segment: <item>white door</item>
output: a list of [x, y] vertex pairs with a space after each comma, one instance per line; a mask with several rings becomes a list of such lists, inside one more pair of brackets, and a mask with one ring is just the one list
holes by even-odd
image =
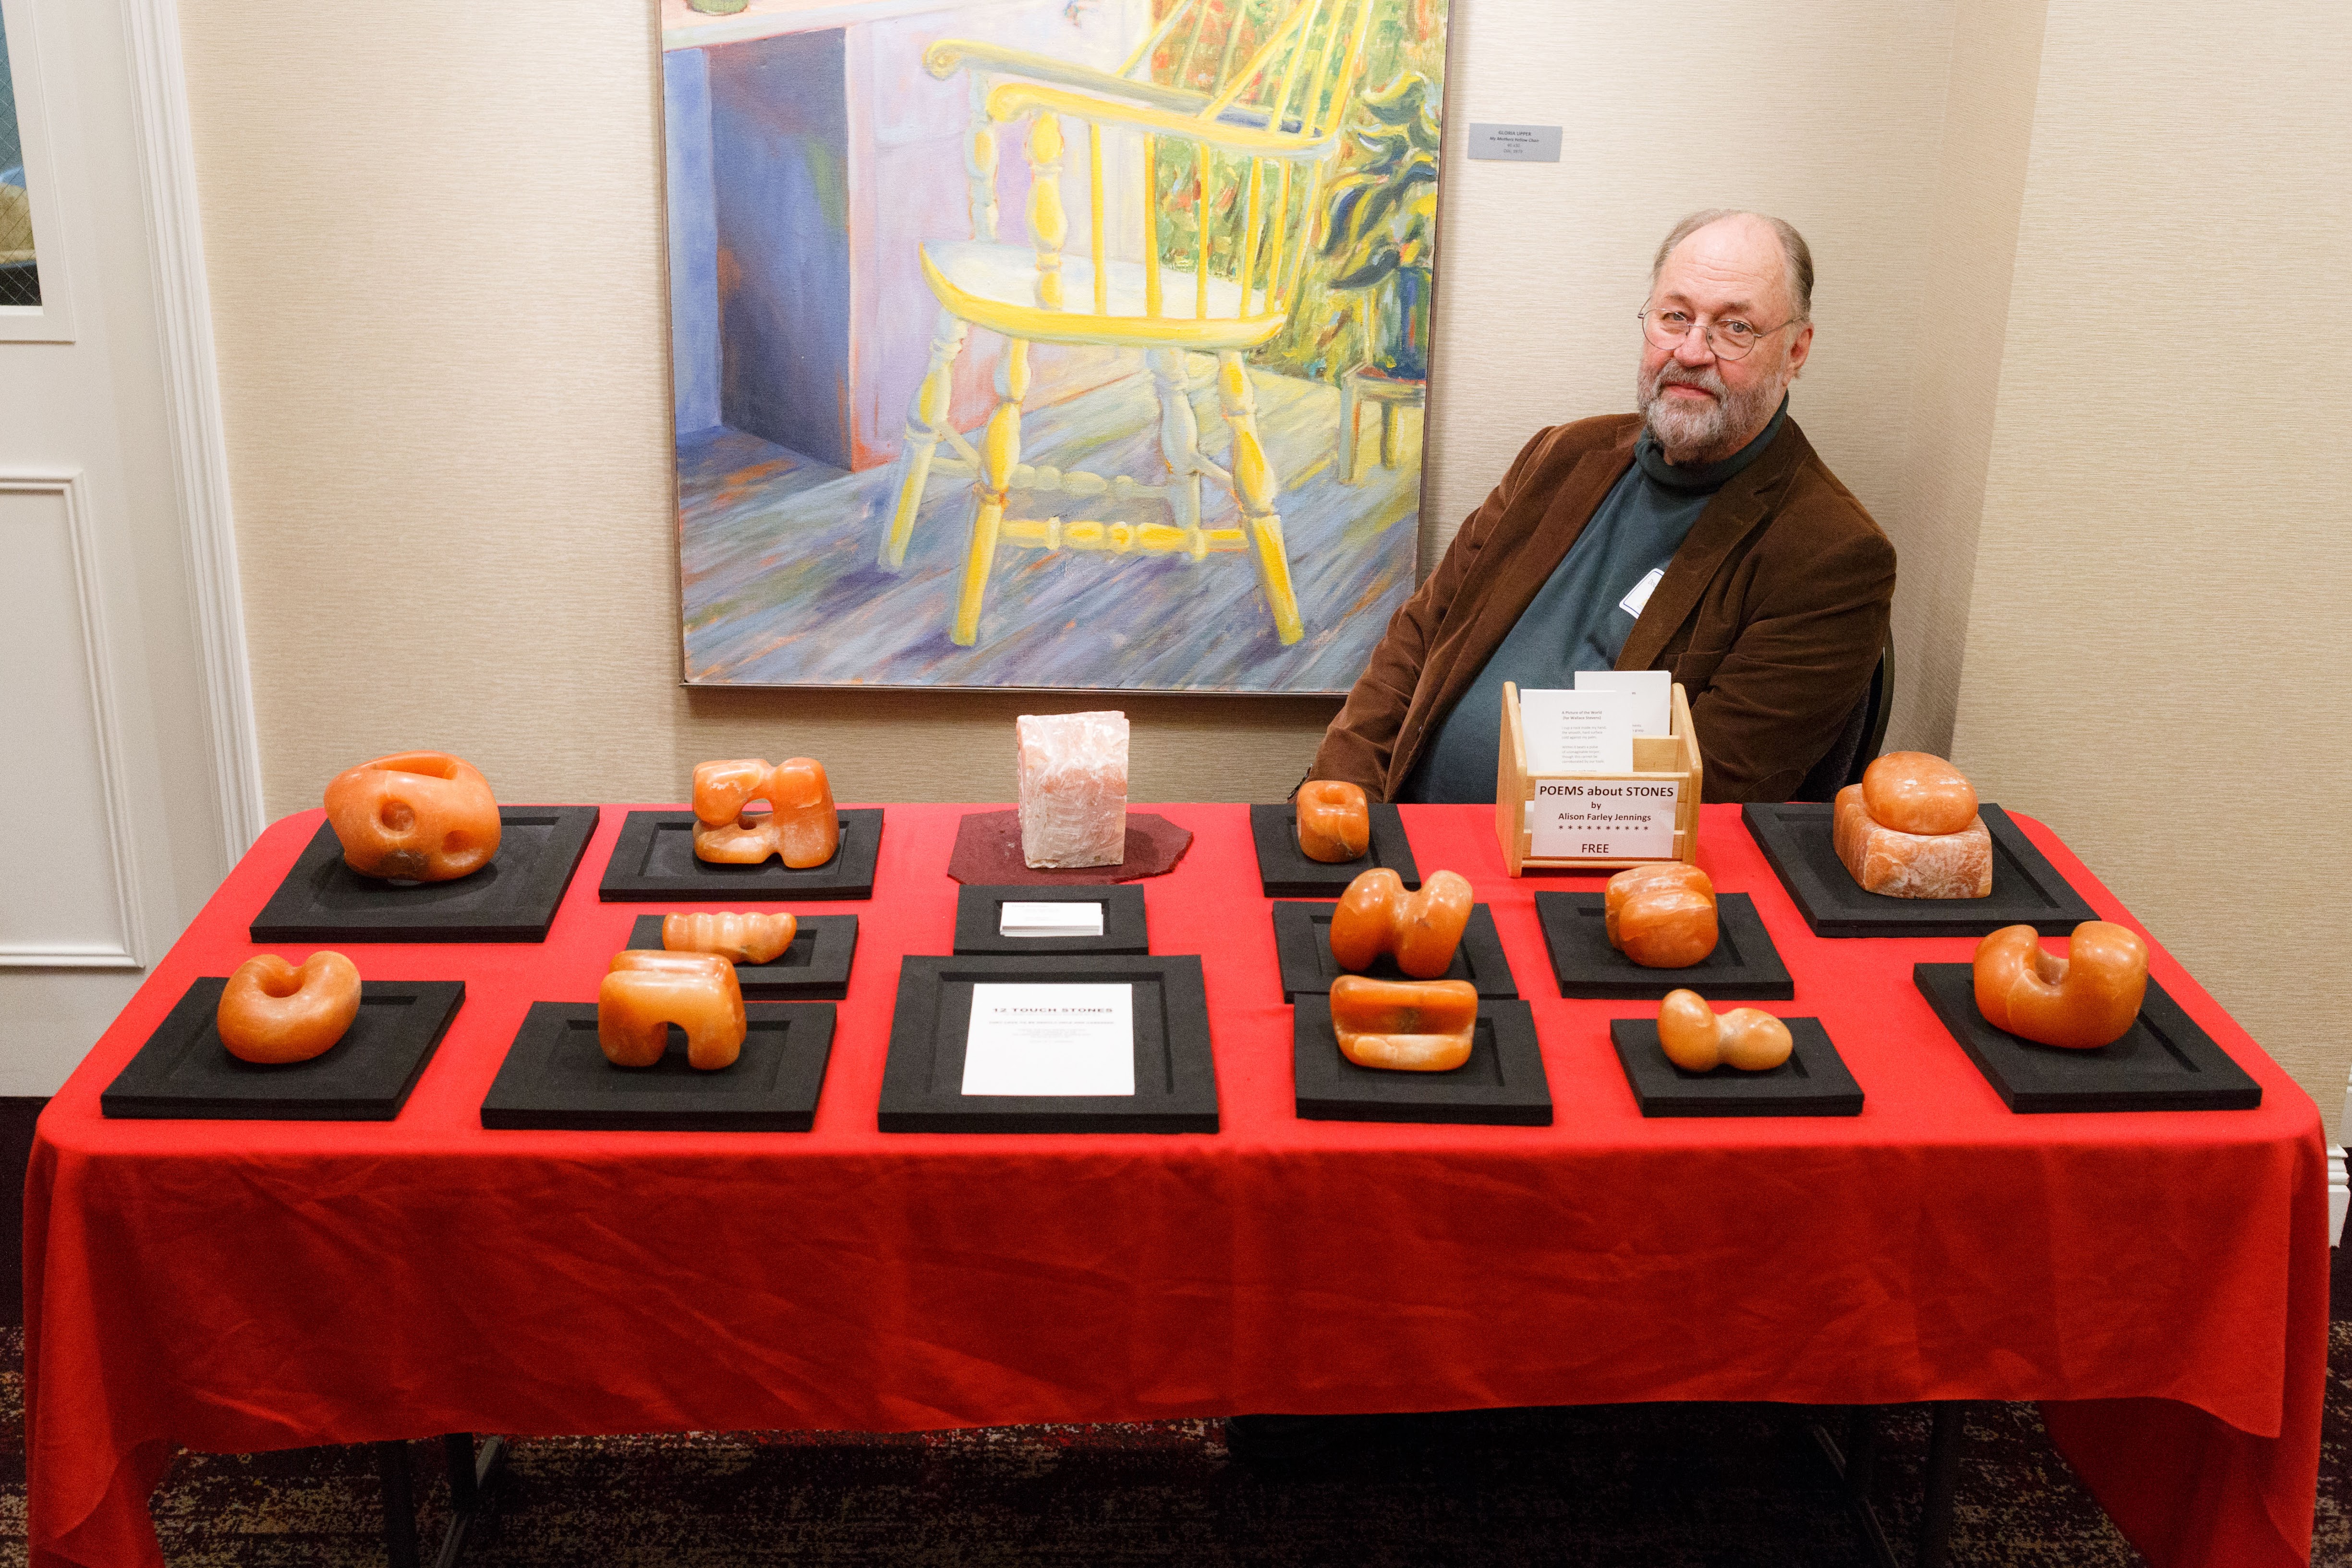
[[210, 345], [195, 230], [175, 20], [169, 0], [0, 0], [9, 89], [0, 92], [0, 1095], [47, 1095], [60, 1084], [203, 903], [258, 827], [258, 805]]

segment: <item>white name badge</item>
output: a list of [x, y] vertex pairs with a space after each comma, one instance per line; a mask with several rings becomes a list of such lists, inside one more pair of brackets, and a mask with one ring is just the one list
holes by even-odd
[[1656, 568], [1649, 572], [1620, 602], [1618, 607], [1638, 619], [1654, 592], [1663, 578], [1664, 568]]
[[1607, 780], [1578, 781], [1537, 780], [1527, 816], [1533, 857], [1548, 858], [1670, 858], [1673, 855], [1678, 786], [1671, 781]]

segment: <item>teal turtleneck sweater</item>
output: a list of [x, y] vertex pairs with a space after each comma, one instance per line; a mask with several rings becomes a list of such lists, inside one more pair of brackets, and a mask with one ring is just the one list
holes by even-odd
[[1466, 692], [1438, 726], [1399, 796], [1406, 802], [1493, 802], [1496, 773], [1502, 687], [1507, 679], [1524, 690], [1571, 688], [1577, 670], [1612, 670], [1638, 617], [1623, 602], [1666, 568], [1714, 493], [1769, 448], [1787, 420], [1786, 398], [1766, 428], [1738, 453], [1715, 464], [1677, 466], [1667, 463], [1654, 437], [1644, 429], [1635, 447], [1635, 461], [1610, 492]]

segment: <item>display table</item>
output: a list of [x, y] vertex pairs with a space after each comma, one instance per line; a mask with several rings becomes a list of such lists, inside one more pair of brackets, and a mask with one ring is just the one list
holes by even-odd
[[[1548, 1128], [1303, 1122], [1293, 1114], [1292, 1032], [1244, 805], [1154, 806], [1198, 837], [1173, 874], [1144, 882], [1152, 952], [1203, 957], [1223, 1127], [1215, 1135], [882, 1134], [876, 1110], [901, 956], [950, 952], [958, 886], [943, 871], [963, 806], [888, 806], [873, 902], [859, 905], [861, 937], [813, 1131], [748, 1134], [484, 1131], [478, 1109], [532, 1001], [586, 1001], [645, 906], [596, 899], [624, 812], [608, 806], [544, 944], [352, 946], [369, 979], [462, 979], [466, 1003], [401, 1116], [387, 1123], [104, 1121], [98, 1096], [196, 976], [225, 974], [256, 950], [245, 930], [320, 819], [304, 812], [267, 831], [41, 1117], [27, 1186], [26, 1245], [29, 1537], [35, 1564], [158, 1563], [146, 1500], [177, 1446], [226, 1452], [430, 1436], [794, 1428], [903, 1430], [971, 1425], [1675, 1400], [1869, 1404], [1959, 1399], [2042, 1400], [2053, 1436], [2132, 1542], [2157, 1565], [2301, 1563], [2311, 1537], [2326, 1333], [2326, 1155], [2314, 1104], [2159, 947], [2151, 972], [2263, 1087], [2259, 1110], [2021, 1116], [2008, 1111], [1912, 985], [1915, 961], [1966, 961], [1972, 939], [1816, 940], [1728, 805], [1705, 808], [1698, 860], [1723, 890], [1748, 892], [1796, 982], [1781, 1014], [1818, 1016], [1868, 1097], [1858, 1118], [1643, 1120], [1610, 1044], [1608, 1022], [1655, 1005], [1559, 998], [1531, 901], [1537, 888], [1597, 889], [1597, 877], [1505, 878], [1488, 806], [1405, 808], [1418, 864], [1469, 876], [1533, 1007], [1557, 1116]], [[2045, 828], [2026, 829], [2105, 920], [2131, 920]]]

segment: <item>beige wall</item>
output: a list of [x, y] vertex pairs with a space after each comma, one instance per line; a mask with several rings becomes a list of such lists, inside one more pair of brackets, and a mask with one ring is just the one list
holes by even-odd
[[[2180, 834], [2185, 787], [2258, 755], [2289, 762], [2274, 817], [2287, 819], [2329, 752], [2342, 697], [2254, 687], [2263, 674], [2341, 668], [2342, 633], [2313, 619], [2342, 549], [2323, 534], [2321, 477], [2345, 468], [2344, 421], [2319, 409], [2326, 382], [2279, 374], [2247, 324], [2278, 298], [2343, 299], [2344, 17], [2326, 4], [2263, 15], [2053, 1], [2020, 4], [1800, 0], [1771, 14], [1717, 0], [1658, 10], [1558, 0], [1456, 0], [1425, 537], [1433, 551], [1540, 424], [1626, 406], [1649, 250], [1675, 216], [1700, 205], [1755, 205], [1795, 220], [1817, 249], [1819, 338], [1795, 405], [1811, 436], [1899, 544], [1897, 741], [1953, 750], [1998, 797], [2053, 821], [2334, 1112], [2347, 1053], [2318, 1032], [2322, 1005], [2264, 1002], [2321, 941], [2265, 962], [2245, 910], [2217, 891], [2227, 859]], [[648, 6], [418, 3], [310, 9], [297, 28], [255, 7], [186, 6], [185, 37], [269, 803], [294, 810], [355, 756], [429, 741], [473, 757], [510, 799], [677, 799], [694, 761], [743, 750], [820, 754], [846, 798], [993, 799], [1011, 794], [1010, 716], [1081, 700], [909, 693], [688, 692], [677, 687], [654, 37]], [[1297, 779], [1334, 705], [1326, 700], [1130, 699], [1139, 797], [1268, 799]], [[1564, 123], [1559, 165], [1470, 163], [1460, 146], [1469, 120]], [[2325, 900], [2310, 853], [2287, 873]]]
[[2344, 174], [2352, 164], [2352, 12], [2335, 1], [2220, 9], [2190, 0], [2049, 0], [1958, 699], [1953, 754], [1988, 793], [2048, 820], [2335, 1120], [2352, 1053], [2341, 1019], [2352, 999], [2343, 823], [2352, 805], [2346, 771], [2352, 571], [2342, 485], [2352, 466], [2352, 431], [2326, 366], [2335, 353], [2294, 320], [2333, 318], [2352, 295], [2352, 238]]
[[1894, 608], [1896, 699], [1886, 745], [1949, 755], [1975, 575], [1976, 547], [2005, 348], [2011, 275], [2039, 81], [2043, 25], [2042, 0], [1963, 5], [1953, 33], [1946, 112], [1914, 315], [1894, 334], [1907, 345], [1912, 373], [1906, 442], [1895, 500], [1878, 515], [1898, 546], [1900, 586]]

